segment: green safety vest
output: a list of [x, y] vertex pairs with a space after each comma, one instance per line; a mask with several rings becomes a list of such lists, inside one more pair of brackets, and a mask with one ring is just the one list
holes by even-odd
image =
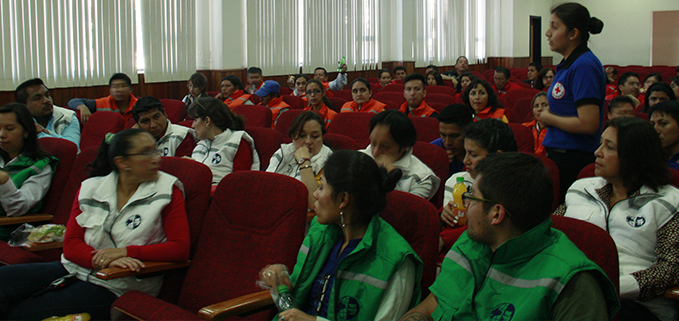
[[[27, 179], [43, 170], [47, 165], [51, 165], [54, 173], [54, 170], [58, 161], [55, 157], [51, 156], [36, 160], [27, 157], [22, 154], [18, 156], [15, 162], [4, 166], [3, 171], [7, 172], [18, 190]], [[26, 213], [37, 213], [41, 208], [42, 200]], [[0, 215], [6, 215], [4, 208], [0, 207]]]
[[[409, 245], [394, 228], [376, 215], [372, 219], [363, 238], [356, 248], [338, 264], [337, 274], [330, 295], [327, 318], [331, 320], [373, 320], [381, 302], [383, 294], [391, 277], [409, 256], [416, 265], [416, 284], [410, 304], [410, 309], [419, 303], [421, 294], [420, 283], [422, 271], [422, 262]], [[302, 307], [317, 277], [322, 270], [335, 244], [342, 236], [342, 230], [334, 224], [322, 225], [315, 218], [301, 248], [291, 278], [294, 285], [293, 293], [297, 303]]]
[[574, 274], [584, 271], [592, 271], [598, 279], [607, 303], [609, 317], [613, 317], [619, 308], [616, 289], [601, 269], [584, 255], [567, 237], [563, 232], [551, 228], [551, 220], [548, 219], [525, 233], [504, 243], [493, 253], [489, 246], [469, 239], [466, 230], [445, 257], [441, 273], [429, 290], [437, 297], [438, 305], [432, 316], [434, 320], [546, 320], [561, 291]]

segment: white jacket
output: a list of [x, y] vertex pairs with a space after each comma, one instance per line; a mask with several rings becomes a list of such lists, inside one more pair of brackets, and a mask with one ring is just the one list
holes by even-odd
[[[270, 160], [269, 165], [266, 170], [268, 172], [273, 172], [288, 176], [301, 180], [301, 177], [298, 164], [295, 160], [294, 154], [296, 150], [293, 142], [288, 144], [281, 144], [281, 148], [274, 153]], [[311, 158], [311, 163], [314, 175], [315, 176], [322, 170], [328, 157], [332, 154], [332, 150], [328, 146], [323, 145], [319, 153], [318, 153]]]
[[[645, 186], [640, 187], [640, 195], [626, 199], [615, 204], [610, 210], [595, 190], [601, 188], [608, 183], [602, 178], [595, 177], [577, 180], [569, 189], [565, 199], [567, 207], [565, 216], [580, 219], [595, 224], [608, 232], [616, 244], [620, 267], [620, 294], [622, 298], [635, 299], [638, 295], [640, 290], [637, 282], [631, 273], [645, 269], [653, 265], [656, 260], [657, 232], [663, 226], [676, 214], [679, 203], [679, 190], [671, 185], [662, 186], [657, 193]], [[639, 302], [659, 317], [668, 310], [674, 314], [668, 317], [675, 321], [678, 311], [674, 300], [659, 297], [648, 302]]]
[[[176, 177], [160, 172], [157, 180], [142, 183], [119, 213], [117, 207], [117, 189], [118, 175], [116, 171], [106, 176], [94, 177], [86, 180], [82, 183], [78, 200], [80, 209], [82, 213], [76, 217], [77, 223], [85, 229], [84, 242], [95, 249], [114, 248], [120, 248], [132, 245], [148, 245], [166, 242], [166, 237], [163, 229], [161, 213], [163, 208], [171, 202], [173, 185], [183, 190], [181, 183]], [[77, 273], [78, 279], [104, 287], [119, 296], [130, 290], [136, 290], [156, 296], [160, 290], [162, 283], [162, 276], [140, 279], [133, 276], [112, 280], [102, 280], [95, 277], [96, 270], [87, 269], [68, 260], [62, 253], [61, 262], [69, 273]]]
[[242, 138], [249, 143], [252, 150], [252, 161], [251, 170], [259, 170], [260, 164], [259, 158], [252, 137], [244, 131], [239, 130], [233, 131], [226, 129], [223, 133], [216, 135], [213, 140], [205, 139], [199, 141], [192, 154], [193, 159], [206, 165], [211, 169], [213, 175], [212, 184], [214, 185], [219, 183], [223, 177], [229, 174], [233, 171], [233, 167], [234, 159]]
[[161, 156], [175, 156], [176, 150], [189, 134], [194, 140], [196, 139], [195, 132], [192, 128], [189, 128], [184, 126], [173, 124], [167, 119], [167, 126], [166, 131], [162, 137], [158, 140], [156, 145], [158, 150], [161, 154]]
[[[428, 166], [412, 154], [412, 147], [410, 147], [402, 157], [394, 163], [394, 166], [402, 170], [402, 176], [394, 189], [416, 195], [428, 200], [432, 198], [437, 191], [440, 183], [440, 179], [436, 175]], [[367, 148], [360, 151], [373, 158], [370, 144]]]

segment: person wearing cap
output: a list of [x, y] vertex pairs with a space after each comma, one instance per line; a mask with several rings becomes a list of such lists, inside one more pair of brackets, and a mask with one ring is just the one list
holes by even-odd
[[277, 81], [271, 80], [266, 80], [254, 94], [261, 98], [260, 105], [265, 106], [271, 109], [272, 113], [272, 128], [274, 127], [278, 119], [282, 113], [290, 109], [290, 106], [286, 103], [283, 100], [280, 96], [280, 85]]

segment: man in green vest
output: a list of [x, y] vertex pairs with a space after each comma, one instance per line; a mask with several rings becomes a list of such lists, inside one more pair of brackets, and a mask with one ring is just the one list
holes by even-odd
[[552, 182], [546, 169], [540, 160], [527, 154], [507, 152], [491, 155], [479, 163], [475, 169], [478, 174], [471, 191], [463, 196], [469, 226], [447, 254], [436, 282], [430, 287], [431, 293], [425, 300], [406, 314], [401, 320], [590, 320], [604, 320], [612, 318], [619, 309], [617, 290], [601, 269], [591, 261], [561, 232], [551, 228], [550, 216], [553, 198]]

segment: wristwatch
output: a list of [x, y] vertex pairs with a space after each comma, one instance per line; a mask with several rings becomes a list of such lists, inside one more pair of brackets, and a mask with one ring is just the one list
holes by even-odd
[[310, 161], [310, 158], [299, 158], [297, 161], [298, 164], [301, 165], [306, 161]]

